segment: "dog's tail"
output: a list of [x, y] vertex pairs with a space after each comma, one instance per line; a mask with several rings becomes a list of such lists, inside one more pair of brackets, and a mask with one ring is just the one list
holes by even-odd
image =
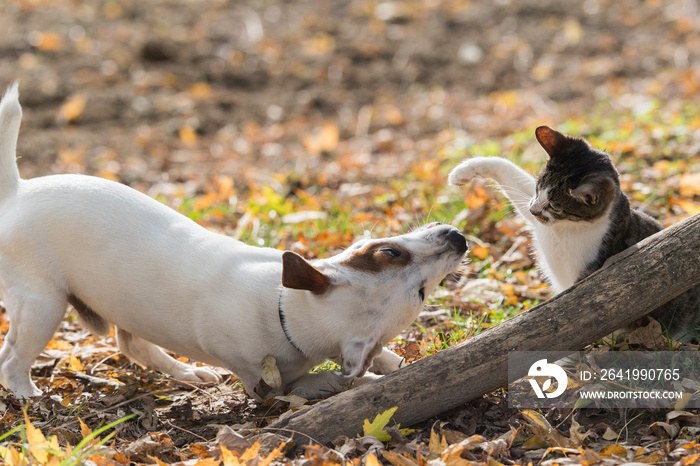
[[22, 113], [18, 98], [18, 85], [16, 82], [8, 88], [0, 102], [0, 199], [4, 198], [8, 195], [16, 190], [20, 179], [16, 161], [16, 149]]

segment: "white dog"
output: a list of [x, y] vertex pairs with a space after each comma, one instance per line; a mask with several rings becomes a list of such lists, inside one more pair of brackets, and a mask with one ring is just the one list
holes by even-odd
[[[126, 186], [95, 177], [76, 175], [56, 175], [27, 180], [20, 179], [15, 159], [21, 112], [16, 84], [7, 91], [0, 103], [0, 292], [11, 322], [0, 353], [0, 383], [18, 396], [27, 397], [41, 394], [30, 378], [30, 366], [49, 341], [66, 312], [67, 302], [73, 305], [83, 322], [95, 333], [105, 333], [113, 323], [116, 327], [119, 350], [134, 361], [186, 381], [220, 381], [220, 376], [213, 370], [179, 362], [164, 352], [160, 346], [192, 359], [233, 371], [251, 396], [261, 379], [261, 362], [267, 355], [275, 356], [283, 388], [308, 398], [327, 396], [368, 370], [383, 374], [398, 369], [402, 358], [382, 347], [417, 317], [428, 294], [461, 263], [467, 249], [465, 237], [454, 227], [434, 223], [405, 235], [381, 240], [362, 240], [334, 257], [307, 262], [299, 255], [270, 248], [253, 247], [209, 231], [166, 206]], [[342, 373], [309, 374], [309, 369], [331, 357], [342, 361]]]

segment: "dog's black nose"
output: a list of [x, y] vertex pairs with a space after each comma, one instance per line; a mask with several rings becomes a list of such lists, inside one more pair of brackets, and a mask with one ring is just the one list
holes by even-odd
[[465, 236], [461, 232], [456, 229], [450, 229], [447, 233], [446, 238], [450, 244], [454, 246], [456, 250], [462, 253], [467, 251], [467, 245]]

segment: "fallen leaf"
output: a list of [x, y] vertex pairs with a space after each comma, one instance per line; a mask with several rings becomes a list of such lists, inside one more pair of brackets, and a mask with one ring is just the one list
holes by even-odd
[[391, 437], [389, 433], [385, 429], [391, 418], [398, 407], [393, 407], [380, 414], [378, 414], [370, 424], [369, 419], [365, 419], [363, 425], [363, 436], [373, 436], [383, 442], [389, 441]]
[[198, 137], [196, 131], [190, 126], [187, 125], [180, 128], [178, 133], [180, 139], [184, 145], [189, 147], [194, 146], [197, 142]]
[[584, 433], [584, 428], [574, 419], [572, 419], [570, 430], [569, 429], [570, 435], [570, 439], [573, 443], [577, 445], [582, 446], [584, 442], [590, 434], [590, 431]]
[[240, 455], [251, 447], [250, 442], [237, 432], [228, 426], [221, 426], [216, 437], [216, 441], [221, 447], [225, 447], [228, 451], [236, 453]]
[[611, 441], [616, 440], [618, 439], [619, 435], [619, 434], [612, 430], [610, 427], [606, 427], [606, 429], [602, 436], [603, 439]]
[[680, 177], [679, 186], [680, 189], [679, 192], [682, 197], [691, 197], [695, 195], [700, 195], [700, 171], [695, 173], [691, 173], [685, 174]]
[[622, 446], [618, 444], [613, 444], [615, 445], [610, 445], [605, 447], [601, 449], [600, 454], [606, 456], [616, 456], [620, 458], [626, 458], [627, 454], [627, 450]]
[[382, 455], [394, 466], [417, 466], [418, 462], [403, 455], [400, 455], [392, 451], [387, 450], [382, 452]]
[[261, 374], [262, 380], [266, 383], [271, 387], [275, 389], [281, 388], [282, 384], [282, 380], [281, 375], [277, 367], [276, 360], [273, 356], [267, 355], [262, 362], [262, 370]]
[[48, 451], [49, 443], [39, 429], [33, 426], [26, 411], [24, 411], [25, 423], [25, 432], [32, 456], [38, 460], [40, 464], [45, 464], [48, 460]]
[[220, 445], [221, 453], [221, 457], [224, 466], [242, 466], [242, 464], [237, 456], [227, 448], [224, 445]]
[[523, 410], [521, 414], [524, 418], [525, 422], [532, 432], [535, 435], [545, 442], [551, 447], [571, 447], [575, 444], [561, 434], [538, 412], [530, 410]]
[[59, 116], [63, 121], [73, 122], [79, 118], [85, 108], [87, 101], [87, 95], [80, 93], [78, 93], [71, 96], [59, 109]]

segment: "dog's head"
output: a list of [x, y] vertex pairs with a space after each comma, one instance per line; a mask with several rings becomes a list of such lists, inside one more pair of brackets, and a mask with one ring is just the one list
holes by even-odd
[[[362, 239], [335, 257], [308, 262], [290, 251], [283, 254], [283, 287], [306, 291], [289, 297], [287, 307], [304, 306], [312, 312], [305, 314], [315, 322], [306, 322], [305, 341], [301, 345], [319, 352], [332, 348], [343, 357], [343, 374], [352, 377], [362, 376], [384, 345], [415, 320], [422, 309], [426, 298], [447, 274], [455, 270], [461, 263], [467, 251], [466, 239], [455, 227], [433, 223], [407, 234], [383, 239]], [[297, 331], [291, 334], [301, 335], [300, 323], [296, 322]]]

